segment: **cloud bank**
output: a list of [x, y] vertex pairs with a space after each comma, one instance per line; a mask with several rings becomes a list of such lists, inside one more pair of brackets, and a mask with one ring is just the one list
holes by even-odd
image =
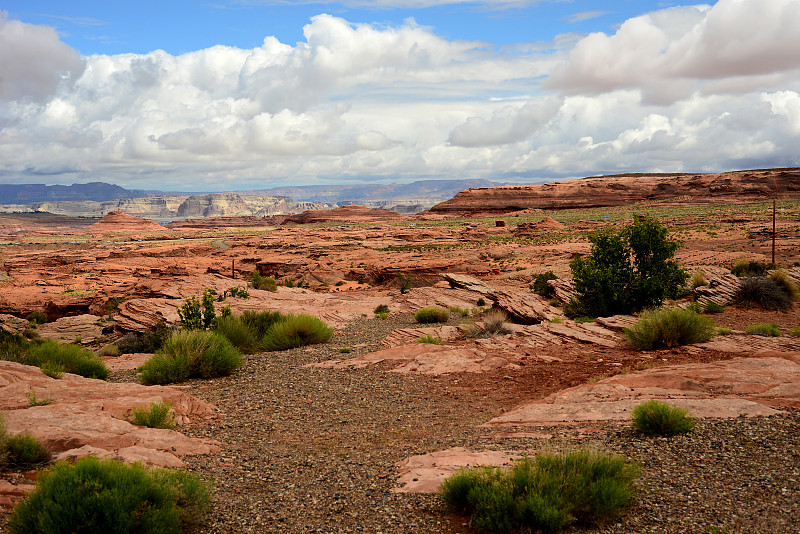
[[330, 15], [316, 15], [304, 29], [304, 41], [290, 47], [269, 36], [255, 49], [217, 46], [176, 56], [164, 53], [82, 56], [61, 42], [53, 29], [0, 18], [0, 179], [6, 183], [110, 181], [132, 187], [183, 190], [220, 190], [332, 181], [478, 177], [492, 179], [551, 178], [623, 171], [702, 171], [800, 165], [800, 54], [800, 0], [722, 0], [714, 4], [665, 9], [628, 19], [611, 35], [564, 36], [553, 43], [521, 43], [513, 47], [496, 47], [486, 43], [446, 40], [412, 22], [396, 28], [353, 23]]

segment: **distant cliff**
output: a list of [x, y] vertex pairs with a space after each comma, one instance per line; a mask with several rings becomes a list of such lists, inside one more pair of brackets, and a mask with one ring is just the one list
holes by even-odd
[[429, 210], [433, 213], [467, 215], [483, 213], [505, 213], [527, 209], [560, 209], [617, 206], [643, 201], [663, 201], [674, 199], [687, 203], [748, 202], [777, 198], [800, 198], [800, 168], [728, 172], [715, 174], [634, 174], [594, 177], [540, 184], [471, 189], [459, 193], [451, 199], [436, 205]]
[[119, 186], [102, 182], [93, 182], [84, 184], [75, 184], [68, 186], [61, 185], [27, 184], [0, 184], [0, 203], [5, 204], [26, 204], [36, 202], [59, 201], [91, 201], [100, 202], [118, 199], [137, 198], [155, 196], [160, 193], [142, 190], [129, 190]]
[[113, 211], [122, 211], [133, 216], [160, 220], [194, 218], [236, 216], [252, 216], [261, 217], [275, 215], [300, 213], [307, 210], [328, 209], [336, 206], [325, 203], [296, 202], [287, 197], [265, 196], [242, 196], [236, 193], [214, 193], [205, 195], [181, 196], [158, 196], [143, 198], [129, 198], [103, 202], [87, 201], [55, 201], [0, 205], [0, 213], [18, 213], [43, 212], [76, 217], [102, 217]]

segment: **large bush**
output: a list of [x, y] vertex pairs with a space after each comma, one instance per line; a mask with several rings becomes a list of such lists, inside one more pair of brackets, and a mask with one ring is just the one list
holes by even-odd
[[89, 378], [105, 379], [108, 375], [109, 371], [100, 358], [92, 352], [76, 345], [63, 344], [50, 340], [37, 344], [33, 344], [29, 347], [25, 363], [40, 367], [47, 364], [62, 367], [64, 372], [76, 374]]
[[696, 422], [687, 409], [668, 404], [652, 399], [633, 408], [631, 421], [635, 430], [646, 435], [654, 435], [669, 436], [688, 432], [694, 428]]
[[666, 298], [677, 298], [684, 286], [689, 274], [672, 259], [680, 243], [667, 239], [667, 230], [656, 221], [646, 217], [642, 220], [638, 218], [619, 233], [599, 232], [590, 235], [591, 253], [586, 259], [576, 256], [570, 264], [578, 296], [577, 301], [564, 309], [571, 315], [606, 316], [623, 313], [628, 314], [650, 307], [660, 306]]
[[764, 276], [751, 276], [743, 279], [741, 284], [734, 295], [734, 302], [747, 307], [757, 305], [766, 310], [775, 310], [786, 311], [792, 308], [792, 299], [785, 289], [776, 281]]
[[140, 368], [142, 383], [149, 385], [179, 382], [195, 377], [210, 378], [228, 375], [243, 365], [243, 355], [223, 336], [214, 332], [198, 330], [186, 330], [174, 333], [166, 342], [162, 348]]
[[74, 463], [60, 462], [39, 475], [36, 488], [14, 511], [8, 523], [8, 534], [26, 534], [30, 533], [55, 534], [78, 532], [89, 534], [108, 534], [149, 533], [156, 534], [179, 533], [202, 523], [211, 506], [211, 489], [195, 475], [186, 472], [161, 469], [146, 469], [139, 464], [127, 465], [114, 460], [87, 457]]
[[457, 512], [471, 514], [470, 526], [481, 531], [502, 532], [518, 529], [551, 532], [559, 530], [574, 522], [591, 523], [603, 522], [618, 517], [623, 510], [633, 502], [635, 481], [638, 476], [638, 467], [626, 462], [622, 456], [583, 450], [563, 455], [540, 453], [534, 458], [517, 461], [510, 471], [489, 467], [464, 469], [447, 478], [440, 488], [440, 494], [445, 503]]
[[447, 322], [450, 316], [449, 310], [438, 306], [427, 306], [416, 311], [414, 315], [415, 319], [418, 323], [428, 324], [432, 323]]
[[715, 322], [690, 310], [677, 308], [660, 308], [645, 311], [634, 325], [624, 330], [625, 335], [629, 342], [641, 350], [649, 350], [660, 347], [670, 348], [681, 345], [703, 342], [712, 338], [715, 333]]

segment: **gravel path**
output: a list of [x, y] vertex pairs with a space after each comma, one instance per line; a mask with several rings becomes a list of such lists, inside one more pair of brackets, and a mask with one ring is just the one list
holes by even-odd
[[[215, 438], [224, 445], [221, 455], [186, 459], [190, 467], [215, 480], [217, 505], [205, 532], [354, 532], [377, 533], [471, 532], [465, 518], [449, 514], [435, 496], [392, 494], [396, 476], [393, 464], [409, 456], [459, 446], [475, 449], [516, 450], [567, 449], [582, 445], [620, 452], [643, 466], [639, 502], [622, 522], [599, 529], [589, 527], [575, 532], [710, 532], [785, 533], [800, 531], [800, 413], [768, 418], [701, 421], [691, 434], [670, 439], [638, 437], [626, 427], [603, 425], [590, 432], [557, 428], [534, 429], [555, 434], [555, 439], [499, 439], [477, 426], [505, 408], [509, 399], [485, 393], [491, 389], [465, 390], [460, 377], [401, 376], [381, 370], [302, 369], [303, 364], [338, 357], [351, 357], [373, 349], [391, 329], [411, 326], [411, 316], [399, 316], [383, 321], [365, 319], [338, 333], [328, 345], [249, 356], [245, 367], [230, 378], [191, 382], [188, 391], [218, 406], [224, 413], [218, 421], [182, 429], [189, 435]], [[353, 349], [351, 354], [338, 353], [343, 346]]]

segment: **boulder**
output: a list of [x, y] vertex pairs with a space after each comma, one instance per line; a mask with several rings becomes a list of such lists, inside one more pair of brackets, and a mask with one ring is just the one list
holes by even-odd
[[[486, 451], [474, 452], [462, 447], [455, 447], [446, 450], [417, 455], [404, 459], [396, 464], [399, 477], [397, 482], [401, 486], [392, 490], [397, 493], [437, 493], [442, 483], [448, 476], [465, 467], [492, 466], [509, 467], [514, 460], [520, 459], [523, 455], [516, 451]], [[531, 450], [525, 453], [530, 454]]]

